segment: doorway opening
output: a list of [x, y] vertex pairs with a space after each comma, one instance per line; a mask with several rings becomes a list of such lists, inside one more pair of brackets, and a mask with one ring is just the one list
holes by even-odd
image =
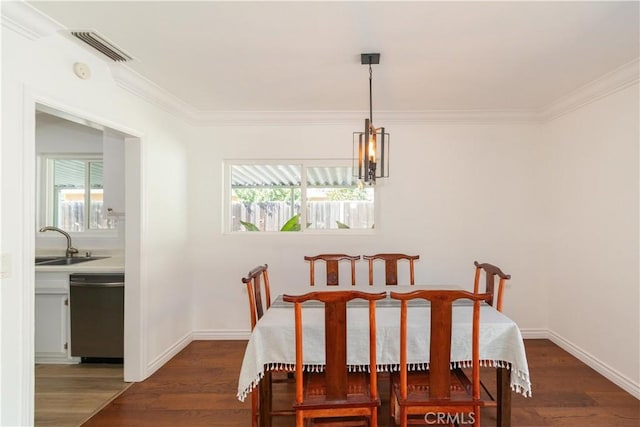
[[[87, 225], [85, 234], [71, 232], [75, 244], [83, 250], [82, 255], [89, 253], [94, 257], [100, 253], [119, 254], [122, 258], [122, 267], [127, 278], [124, 293], [124, 352], [119, 371], [117, 365], [111, 367], [110, 374], [111, 378], [119, 378], [124, 390], [128, 382], [141, 381], [144, 377], [142, 358], [142, 310], [140, 286], [141, 276], [140, 259], [141, 223], [141, 139], [135, 132], [104, 120], [46, 101], [34, 99], [32, 103], [34, 122], [25, 124], [26, 140], [33, 140], [33, 145], [25, 148], [26, 158], [33, 156], [34, 162], [25, 162], [25, 167], [33, 170], [24, 172], [34, 178], [26, 185], [32, 189], [33, 199], [44, 202], [25, 206], [25, 213], [35, 218], [36, 230], [24, 230], [33, 245], [28, 251], [35, 257], [36, 253], [60, 250], [60, 236], [55, 233], [39, 233], [40, 224], [46, 222], [52, 218], [46, 210], [46, 200], [51, 197], [45, 185], [46, 179], [51, 177], [42, 174], [43, 168], [41, 154], [45, 152], [75, 154], [99, 150], [88, 145], [78, 146], [78, 138], [68, 138], [70, 132], [77, 137], [101, 136], [104, 150], [100, 153], [109, 163], [102, 176], [86, 174], [93, 180], [86, 190], [101, 195], [92, 199], [100, 210], [110, 208], [109, 214], [103, 224], [110, 224], [102, 230], [92, 230]], [[34, 302], [28, 312], [34, 314], [25, 320], [37, 329], [43, 322], [38, 320], [39, 310], [58, 306], [65, 303], [65, 299], [54, 294], [53, 298], [39, 300], [36, 274], [33, 269], [34, 287], [27, 286], [24, 292], [30, 295], [24, 300]], [[71, 368], [76, 368], [74, 375], [81, 369], [92, 368], [90, 364], [80, 364], [81, 358], [71, 355], [72, 341], [64, 350], [52, 355], [44, 351], [44, 356], [56, 359], [54, 364], [48, 364], [43, 372], [63, 370], [52, 376], [61, 375]], [[63, 327], [60, 331], [67, 342], [70, 335], [68, 319], [63, 315], [55, 320]], [[67, 184], [65, 194], [68, 200], [72, 200], [74, 191], [73, 173], [80, 175], [72, 168], [67, 168], [66, 173], [71, 172], [71, 184]], [[39, 362], [39, 344], [37, 334], [33, 349], [35, 362]], [[24, 377], [33, 379], [37, 377], [34, 364]], [[43, 145], [42, 124], [50, 132]], [[35, 389], [25, 390], [31, 400], [37, 395]], [[45, 351], [48, 337], [44, 334]], [[43, 239], [43, 234], [53, 235]], [[55, 133], [65, 129], [66, 133]], [[120, 189], [109, 193], [109, 189]], [[60, 165], [68, 166], [73, 162]]]

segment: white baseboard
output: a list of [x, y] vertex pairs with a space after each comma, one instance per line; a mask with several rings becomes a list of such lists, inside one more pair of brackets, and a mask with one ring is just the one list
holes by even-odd
[[548, 331], [548, 338], [554, 343], [611, 381], [636, 398], [640, 400], [640, 384], [634, 382], [615, 369], [602, 362], [594, 356], [552, 331]]
[[241, 330], [205, 330], [193, 331], [192, 336], [193, 340], [249, 340], [251, 332], [248, 330], [243, 329]]
[[521, 329], [521, 332], [523, 339], [550, 339], [549, 332], [547, 329], [533, 328], [529, 328], [531, 329]]
[[640, 384], [635, 383], [615, 369], [604, 363], [597, 358], [556, 333], [547, 329], [539, 329], [534, 328], [530, 329], [520, 329], [524, 339], [548, 339], [561, 348], [566, 351], [633, 396], [637, 399], [640, 399]]
[[144, 378], [148, 378], [150, 376], [161, 367], [176, 355], [188, 345], [193, 340], [192, 335], [194, 334], [190, 333], [184, 336], [152, 361], [148, 364], [146, 368], [146, 372]]
[[184, 336], [147, 365], [146, 372], [144, 378], [148, 378], [150, 376], [161, 367], [176, 355], [194, 340], [248, 340], [250, 336], [250, 330], [202, 330], [192, 332]]

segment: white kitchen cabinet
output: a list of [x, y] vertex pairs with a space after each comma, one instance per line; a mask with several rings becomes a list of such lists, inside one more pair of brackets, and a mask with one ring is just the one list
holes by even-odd
[[35, 299], [35, 353], [36, 363], [47, 363], [64, 362], [68, 361], [68, 336], [67, 332], [68, 318], [68, 293], [64, 292], [56, 293], [40, 293], [36, 292]]
[[69, 272], [36, 272], [35, 293], [35, 363], [78, 363], [80, 358], [71, 358], [70, 353], [70, 345], [69, 340], [70, 332], [69, 299]]

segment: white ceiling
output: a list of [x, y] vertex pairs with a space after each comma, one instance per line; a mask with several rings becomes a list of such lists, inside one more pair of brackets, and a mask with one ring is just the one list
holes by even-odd
[[381, 52], [381, 64], [373, 66], [373, 91], [374, 111], [480, 110], [540, 110], [594, 80], [640, 56], [639, 1], [536, 2], [340, 2], [219, 2], [209, 1], [187, 2], [148, 1], [138, 2], [34, 2], [28, 2], [69, 29], [94, 30], [135, 58], [125, 65], [199, 111], [368, 111], [368, 69], [360, 63], [360, 52]]

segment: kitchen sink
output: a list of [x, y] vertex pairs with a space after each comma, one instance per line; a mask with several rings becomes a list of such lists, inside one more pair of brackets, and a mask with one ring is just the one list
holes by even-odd
[[71, 258], [63, 257], [35, 257], [35, 265], [44, 265], [48, 266], [57, 265], [71, 265], [85, 262], [107, 258], [108, 257], [69, 257]]
[[51, 261], [56, 260], [62, 258], [59, 256], [43, 256], [39, 257], [36, 257], [35, 260], [35, 264], [38, 264], [42, 262]]

